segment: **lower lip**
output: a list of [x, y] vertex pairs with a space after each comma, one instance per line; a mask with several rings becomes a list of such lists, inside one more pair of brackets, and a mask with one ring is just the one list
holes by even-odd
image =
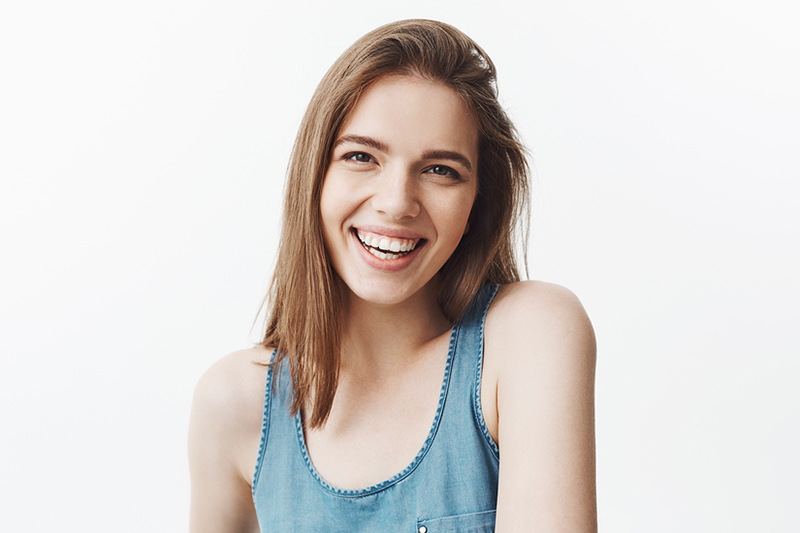
[[376, 269], [388, 272], [395, 272], [404, 269], [414, 261], [414, 259], [423, 245], [418, 244], [414, 250], [403, 256], [396, 259], [388, 260], [382, 260], [375, 256], [366, 249], [354, 232], [351, 232], [351, 237], [358, 252], [364, 261], [370, 266]]

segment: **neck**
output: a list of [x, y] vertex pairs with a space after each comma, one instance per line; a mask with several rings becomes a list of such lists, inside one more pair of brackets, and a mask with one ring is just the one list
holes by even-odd
[[425, 348], [433, 341], [449, 330], [452, 325], [442, 313], [436, 301], [434, 288], [429, 284], [412, 297], [403, 302], [389, 306], [385, 305], [377, 305], [360, 299], [351, 293], [345, 301], [345, 315], [342, 350], [342, 369], [354, 370], [360, 374], [380, 375], [397, 372], [411, 365], [426, 352]]

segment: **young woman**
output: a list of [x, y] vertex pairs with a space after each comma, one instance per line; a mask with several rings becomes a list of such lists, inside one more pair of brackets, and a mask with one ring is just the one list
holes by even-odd
[[595, 345], [591, 324], [576, 297], [561, 287], [539, 282], [520, 282], [513, 244], [517, 222], [527, 207], [527, 165], [523, 148], [497, 100], [494, 65], [478, 45], [454, 27], [433, 21], [411, 20], [390, 24], [365, 35], [338, 59], [320, 83], [300, 127], [289, 168], [280, 248], [269, 299], [269, 316], [263, 345], [224, 357], [207, 372], [196, 389], [190, 432], [192, 487], [191, 529], [195, 532], [274, 531], [453, 532], [596, 531], [593, 400]]

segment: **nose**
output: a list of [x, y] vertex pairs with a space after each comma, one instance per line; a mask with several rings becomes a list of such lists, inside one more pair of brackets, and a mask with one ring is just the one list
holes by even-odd
[[375, 182], [375, 189], [371, 200], [373, 208], [385, 214], [392, 220], [400, 220], [417, 217], [421, 209], [418, 192], [418, 185], [415, 173], [411, 169], [399, 168], [386, 168]]

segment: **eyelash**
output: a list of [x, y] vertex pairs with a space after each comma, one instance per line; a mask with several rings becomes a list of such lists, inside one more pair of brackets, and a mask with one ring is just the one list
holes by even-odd
[[[363, 152], [352, 152], [343, 154], [342, 159], [346, 161], [348, 160], [359, 163], [364, 163], [375, 162], [374, 158], [370, 154]], [[370, 159], [368, 161], [359, 161], [355, 158], [362, 155]]]
[[[431, 173], [438, 176], [448, 177], [448, 176], [459, 181], [463, 181], [461, 177], [455, 170], [450, 167], [443, 165], [435, 165], [424, 171], [427, 173]], [[435, 172], [433, 170], [438, 168], [439, 169], [443, 169], [448, 173], [442, 174]]]
[[[450, 167], [443, 165], [433, 165], [425, 170], [424, 172], [444, 177], [450, 177], [457, 181], [463, 181], [459, 173]], [[374, 163], [375, 161], [371, 155], [365, 152], [348, 152], [342, 156], [342, 160], [347, 161], [352, 161], [358, 163]], [[356, 159], [359, 156], [366, 156], [370, 161], [360, 161]], [[441, 174], [432, 171], [437, 168], [440, 169], [444, 169], [447, 173]]]

